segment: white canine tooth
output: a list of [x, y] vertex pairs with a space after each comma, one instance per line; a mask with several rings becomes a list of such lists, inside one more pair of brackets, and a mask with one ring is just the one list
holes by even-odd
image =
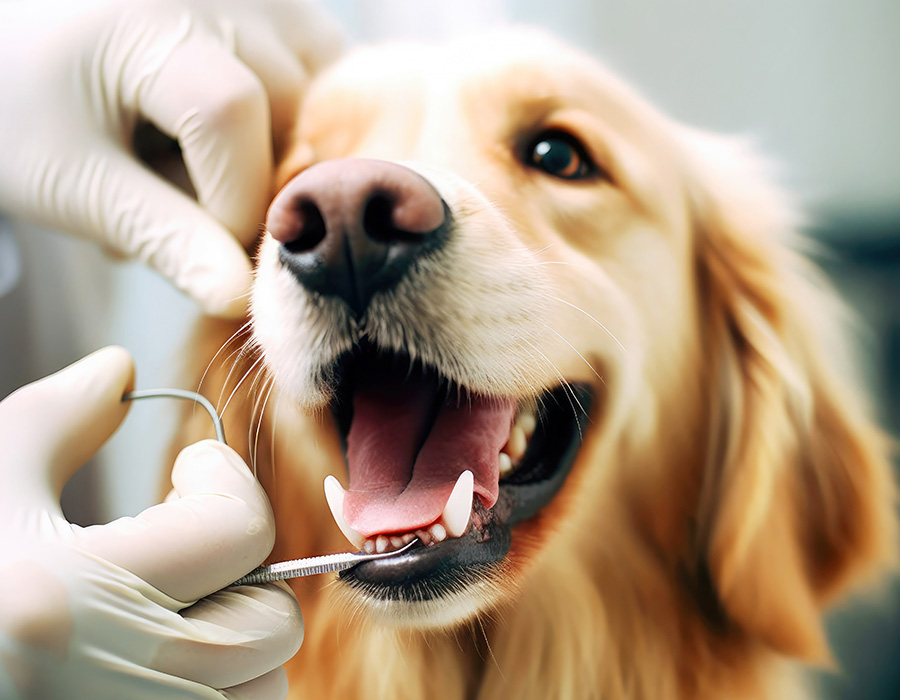
[[345, 492], [343, 488], [334, 476], [330, 475], [324, 480], [324, 486], [326, 499], [335, 521], [342, 533], [356, 549], [362, 549], [366, 541], [365, 537], [351, 527], [345, 520], [343, 514], [343, 507]]
[[499, 470], [501, 477], [509, 474], [512, 470], [512, 460], [509, 455], [504, 452], [499, 452]]
[[474, 478], [471, 471], [466, 470], [459, 477], [444, 508], [441, 521], [447, 533], [454, 537], [461, 537], [467, 529], [472, 509], [474, 485]]
[[389, 538], [383, 535], [379, 535], [376, 539], [376, 553], [382, 553], [386, 552], [389, 544]]
[[522, 428], [517, 425], [511, 430], [505, 450], [513, 462], [519, 461], [525, 453], [527, 444], [526, 434]]

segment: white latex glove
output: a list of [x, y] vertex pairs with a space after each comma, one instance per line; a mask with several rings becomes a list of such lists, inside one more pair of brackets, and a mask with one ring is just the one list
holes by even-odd
[[[310, 74], [336, 55], [341, 41], [334, 22], [306, 0], [0, 0], [0, 209], [51, 227], [92, 239], [117, 252], [147, 262], [215, 315], [236, 316], [245, 311], [251, 266], [242, 247], [252, 242], [260, 231], [272, 186], [273, 141], [284, 141], [295, 120], [297, 105]], [[132, 154], [132, 134], [139, 121], [148, 121], [179, 142], [198, 203], [141, 164]]]
[[0, 698], [90, 698], [94, 700], [147, 700], [151, 698], [285, 698], [286, 676], [280, 665], [298, 650], [304, 633], [300, 611], [288, 587], [280, 584], [220, 589], [259, 564], [270, 551], [274, 536], [272, 512], [262, 489], [235, 452], [210, 440], [186, 448], [176, 460], [172, 480], [177, 498], [109, 524], [82, 528], [65, 521], [58, 503], [63, 485], [115, 430], [128, 410], [120, 396], [131, 387], [133, 372], [131, 356], [120, 348], [107, 348], [50, 377], [23, 388], [0, 404]]

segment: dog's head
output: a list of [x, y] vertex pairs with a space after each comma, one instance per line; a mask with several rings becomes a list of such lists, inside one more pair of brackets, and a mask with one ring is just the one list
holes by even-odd
[[[884, 558], [893, 533], [881, 440], [844, 392], [827, 359], [817, 316], [829, 313], [780, 239], [793, 226], [789, 211], [766, 183], [758, 163], [738, 145], [691, 132], [669, 121], [593, 62], [538, 33], [515, 31], [442, 49], [408, 46], [359, 51], [319, 78], [306, 98], [294, 148], [281, 166], [282, 189], [270, 207], [253, 298], [253, 335], [282, 394], [308, 410], [330, 409], [343, 441], [346, 459], [327, 486], [329, 503], [342, 530], [356, 546], [392, 550], [416, 534], [425, 545], [389, 560], [361, 565], [341, 578], [361, 600], [417, 625], [444, 625], [463, 620], [515, 594], [540, 567], [560, 566], [559, 579], [579, 569], [599, 581], [612, 571], [640, 590], [650, 571], [671, 581], [701, 617], [737, 625], [783, 650], [810, 655], [820, 653], [818, 609], [853, 574]], [[636, 541], [646, 562], [637, 564]]]

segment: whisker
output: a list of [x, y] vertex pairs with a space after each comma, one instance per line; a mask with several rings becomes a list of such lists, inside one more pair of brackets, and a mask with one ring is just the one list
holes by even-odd
[[[572, 409], [573, 413], [577, 413], [575, 406], [576, 403], [584, 416], [589, 416], [588, 412], [581, 403], [576, 393], [564, 376], [550, 359], [527, 339], [523, 339], [531, 348], [543, 358], [559, 379]], [[580, 423], [576, 423], [579, 425], [579, 432], [583, 440], [583, 435], [580, 427]]]
[[[197, 386], [197, 391], [200, 392], [202, 385], [213, 365], [221, 353], [241, 334], [250, 329], [252, 323], [248, 320], [222, 344], [209, 362], [201, 376]], [[229, 353], [229, 359], [240, 349], [240, 348]]]
[[264, 359], [261, 354], [248, 369], [237, 383], [229, 396], [220, 412], [220, 416], [224, 416], [225, 413], [235, 395], [240, 387], [252, 373], [257, 375], [257, 379], [260, 372], [254, 372]]
[[599, 380], [605, 385], [606, 383], [602, 376], [598, 373], [590, 362], [563, 336], [553, 328], [545, 324], [545, 328], [556, 335], [573, 350]]
[[571, 388], [568, 382], [555, 364], [540, 350], [532, 343], [523, 337], [521, 341], [525, 343], [530, 347], [543, 359], [546, 365], [550, 368], [560, 381], [562, 386], [567, 389]]
[[[253, 445], [251, 452], [251, 468], [254, 475], [258, 475], [258, 454], [260, 430], [262, 425], [266, 406], [274, 386], [273, 376], [267, 373], [254, 405], [248, 430], [248, 443]], [[253, 423], [256, 422], [256, 427], [255, 434], [251, 435]]]
[[[580, 401], [577, 395], [569, 382], [565, 378], [552, 361], [532, 344], [529, 342], [532, 348], [542, 356], [560, 380], [566, 398], [574, 415], [576, 416], [579, 408], [584, 416], [589, 416], [588, 412]], [[584, 436], [580, 422], [576, 420], [576, 425], [578, 428], [580, 440], [584, 440]], [[576, 403], [578, 407], [576, 410]]]
[[567, 305], [583, 314], [596, 323], [602, 330], [606, 332], [609, 336], [620, 348], [627, 356], [627, 351], [624, 346], [608, 328], [602, 323], [586, 311], [578, 306], [558, 297], [552, 296], [550, 298]]
[[243, 343], [231, 353], [228, 358], [231, 363], [230, 368], [222, 384], [217, 401], [217, 405], [221, 405], [226, 392], [234, 374], [243, 358], [252, 352], [252, 341], [248, 340]]
[[[246, 392], [248, 399], [255, 396], [253, 410], [251, 411], [250, 422], [251, 426], [259, 406], [259, 402], [266, 390], [266, 386], [271, 376], [266, 370], [265, 366], [258, 369], [255, 373], [252, 381]], [[250, 436], [248, 432], [248, 441]], [[250, 443], [248, 442], [248, 448]]]
[[490, 658], [493, 665], [496, 669], [501, 679], [506, 683], [506, 677], [493, 651], [489, 637], [483, 623], [482, 619], [479, 616], [476, 620]]
[[[254, 455], [254, 460], [258, 465], [258, 458], [260, 439], [260, 434], [270, 401], [272, 396], [275, 391], [275, 384], [274, 377], [269, 375], [267, 382], [266, 394], [262, 404], [258, 418], [257, 429], [255, 438]], [[272, 460], [273, 445], [270, 443], [269, 448], [270, 452], [269, 459]]]
[[[513, 246], [508, 249], [512, 252], [519, 252], [535, 256], [539, 255], [551, 248], [553, 244], [549, 244], [541, 248], [535, 249], [529, 247], [525, 245]], [[542, 264], [541, 261], [537, 261], [539, 265]]]
[[[272, 414], [271, 427], [270, 454], [270, 462], [271, 480], [270, 491], [268, 495], [274, 507], [277, 501], [277, 480], [274, 478], [275, 474], [276, 448], [276, 428], [278, 424], [278, 413], [280, 406], [282, 395], [281, 391], [276, 391], [275, 405]], [[274, 375], [272, 381], [272, 387], [275, 387]]]

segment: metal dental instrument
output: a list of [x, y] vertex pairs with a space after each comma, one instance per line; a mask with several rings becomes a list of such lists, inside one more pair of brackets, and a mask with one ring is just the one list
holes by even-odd
[[232, 586], [266, 583], [280, 580], [345, 570], [364, 562], [397, 556], [411, 548], [418, 541], [414, 539], [402, 548], [389, 552], [368, 554], [363, 552], [334, 554], [304, 558], [261, 566], [234, 582]]
[[[406, 551], [416, 543], [417, 537], [401, 548], [390, 552], [368, 554], [364, 552], [341, 553], [310, 557], [276, 563], [258, 567], [229, 586], [234, 586], [273, 582], [286, 579], [346, 570], [361, 563], [396, 556]], [[210, 401], [197, 392], [170, 388], [159, 389], [131, 391], [124, 394], [121, 400], [128, 401], [149, 398], [175, 398], [195, 401], [206, 409], [214, 423], [217, 441], [227, 445], [221, 419]]]
[[159, 389], [131, 391], [124, 394], [121, 400], [128, 401], [149, 398], [174, 398], [194, 401], [202, 406], [209, 414], [214, 423], [217, 441], [227, 445], [222, 421], [210, 401], [200, 394], [196, 392], [171, 388], [161, 388]]

